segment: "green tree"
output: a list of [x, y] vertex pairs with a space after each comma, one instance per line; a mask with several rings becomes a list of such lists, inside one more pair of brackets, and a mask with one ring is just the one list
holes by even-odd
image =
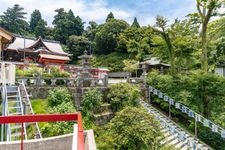
[[167, 50], [169, 57], [169, 59], [171, 67], [170, 68], [172, 77], [173, 76], [175, 76], [175, 64], [174, 59], [175, 61], [175, 55], [171, 40], [171, 38], [169, 34], [169, 29], [167, 28], [167, 24], [168, 20], [165, 18], [161, 16], [157, 16], [156, 19], [156, 28], [154, 27], [152, 27], [153, 31], [154, 31], [161, 35], [163, 39], [165, 42]]
[[118, 38], [118, 49], [120, 49], [122, 51], [127, 52], [130, 54], [130, 58], [139, 61], [141, 61], [150, 54], [150, 49], [152, 45], [152, 31], [145, 27], [139, 28], [133, 27], [129, 27], [127, 28], [121, 32]]
[[107, 22], [111, 20], [111, 19], [115, 19], [113, 13], [111, 12], [107, 15], [106, 22]]
[[138, 22], [136, 17], [135, 17], [133, 22], [131, 26], [132, 27], [134, 27], [139, 28], [140, 26]]
[[74, 62], [78, 60], [78, 56], [82, 55], [84, 51], [85, 50], [89, 50], [91, 45], [93, 44], [88, 40], [88, 39], [83, 36], [79, 36], [74, 35], [70, 36], [67, 42], [67, 46], [69, 49], [69, 53], [74, 55], [72, 57], [72, 62]]
[[31, 15], [30, 24], [30, 30], [33, 31], [34, 31], [36, 27], [38, 24], [38, 23], [42, 18], [41, 14], [39, 10], [35, 9], [32, 13]]
[[47, 28], [46, 30], [46, 27], [47, 23], [42, 19], [40, 21], [39, 19], [37, 26], [35, 28], [34, 33], [36, 37], [42, 36], [40, 37], [45, 38]]
[[139, 65], [138, 61], [133, 60], [129, 60], [127, 59], [123, 61], [123, 62], [125, 66], [123, 69], [124, 71], [128, 71], [131, 76], [131, 73], [137, 70], [139, 66]]
[[46, 28], [47, 22], [43, 20], [41, 15], [40, 11], [35, 9], [31, 15], [30, 26], [31, 33], [34, 33], [36, 37], [41, 36], [43, 38], [45, 38], [47, 28], [46, 30]]
[[204, 73], [208, 72], [208, 52], [207, 45], [208, 41], [207, 34], [208, 30], [207, 32], [209, 22], [212, 17], [219, 15], [219, 13], [218, 11], [224, 3], [224, 1], [222, 0], [207, 0], [209, 1], [203, 0], [196, 0], [197, 4], [197, 8], [199, 16], [200, 16], [201, 22], [201, 30], [200, 34], [201, 40], [201, 46], [202, 50], [201, 59], [201, 66]]
[[109, 87], [109, 92], [107, 96], [110, 100], [110, 104], [111, 104], [113, 110], [116, 111], [123, 109], [126, 106], [138, 106], [138, 102], [140, 97], [140, 92], [138, 88], [138, 87], [135, 86], [128, 83], [116, 83], [118, 84], [114, 84]]
[[17, 4], [15, 4], [11, 9], [10, 7], [6, 10], [7, 11], [2, 13], [4, 14], [0, 16], [1, 24], [1, 26], [10, 31], [18, 34], [23, 34], [27, 33], [28, 29], [28, 24], [25, 20], [26, 18], [25, 16], [27, 13], [23, 11], [24, 9], [25, 8], [21, 7]]
[[91, 22], [90, 20], [89, 25], [86, 29], [84, 33], [84, 36], [90, 40], [90, 41], [94, 41], [98, 26], [98, 24], [96, 22], [92, 21]]
[[65, 12], [63, 8], [61, 8], [54, 11], [58, 13], [54, 17], [53, 23], [54, 27], [54, 37], [55, 39], [60, 41], [62, 44], [66, 44], [67, 39], [68, 41], [69, 36], [74, 35], [80, 36], [83, 32], [84, 28], [83, 24], [84, 24], [79, 16], [77, 16], [75, 17], [72, 11], [72, 10], [67, 11], [69, 12]]
[[196, 44], [198, 41], [197, 28], [192, 26], [192, 24], [190, 20], [186, 19], [181, 21], [176, 19], [174, 23], [170, 26], [167, 26], [167, 22], [165, 18], [161, 17], [157, 17], [157, 23], [156, 27], [152, 28], [151, 29], [157, 33], [153, 36], [152, 40], [153, 42], [152, 51], [153, 55], [159, 57], [163, 62], [167, 62], [171, 65], [170, 72], [172, 76], [175, 76], [176, 72], [182, 72], [180, 71], [190, 69], [193, 65], [197, 63], [197, 57], [193, 57], [198, 48], [198, 44]]
[[112, 144], [114, 148], [120, 150], [124, 149], [143, 150], [156, 150], [160, 149], [161, 145], [160, 142], [162, 135], [159, 124], [154, 118], [154, 117], [144, 110], [139, 108], [131, 107], [127, 107], [122, 110], [122, 111], [118, 112], [114, 118], [110, 121], [108, 129], [109, 135], [114, 139]]
[[99, 31], [97, 32], [95, 37], [96, 47], [96, 52], [99, 54], [108, 54], [115, 51], [119, 51], [121, 50], [117, 49], [118, 43], [118, 37], [121, 32], [129, 26], [128, 23], [122, 20], [111, 19], [108, 23], [107, 21], [106, 23], [99, 27]]

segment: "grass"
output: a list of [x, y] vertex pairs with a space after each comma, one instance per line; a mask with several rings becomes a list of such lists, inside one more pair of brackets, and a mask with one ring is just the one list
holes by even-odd
[[[32, 101], [31, 99], [31, 103], [34, 113], [35, 114], [47, 114], [48, 112], [48, 101], [45, 99], [33, 99]], [[42, 122], [38, 123], [40, 129], [44, 127], [46, 125], [44, 124], [48, 124], [45, 122]], [[35, 129], [30, 128], [31, 131]]]
[[33, 108], [34, 114], [44, 114], [48, 113], [47, 109], [48, 105], [48, 101], [44, 99], [33, 99], [35, 100], [31, 100], [31, 103]]

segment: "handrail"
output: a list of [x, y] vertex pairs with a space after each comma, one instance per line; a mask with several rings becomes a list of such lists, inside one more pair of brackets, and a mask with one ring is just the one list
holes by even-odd
[[[49, 114], [31, 115], [13, 116], [0, 116], [0, 124], [15, 123], [21, 123], [23, 124], [25, 122], [48, 122], [65, 121], [73, 121], [77, 120], [78, 128], [78, 145], [77, 149], [80, 150], [84, 150], [84, 136], [82, 124], [82, 118], [81, 113], [74, 113], [72, 114]], [[21, 150], [23, 150], [23, 138], [21, 138]]]
[[[21, 93], [19, 89], [19, 87], [17, 87], [19, 97], [20, 105], [21, 114], [24, 115], [24, 111], [22, 99]], [[25, 131], [25, 138], [27, 141], [27, 137], [26, 124], [25, 123], [22, 123], [22, 129], [24, 133]], [[22, 136], [22, 135], [21, 134], [21, 136]]]
[[[30, 110], [33, 116], [34, 114], [34, 112], [29, 98], [25, 85], [23, 80], [21, 80], [21, 85], [25, 93], [26, 99], [28, 101]], [[42, 137], [40, 130], [40, 129], [37, 122], [35, 122], [36, 128], [37, 126], [38, 133], [40, 137], [41, 139]]]

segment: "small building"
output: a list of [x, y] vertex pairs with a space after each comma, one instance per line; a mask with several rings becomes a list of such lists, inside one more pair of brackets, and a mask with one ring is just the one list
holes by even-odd
[[[70, 60], [69, 56], [71, 56], [71, 55], [63, 51], [62, 47], [58, 41], [46, 40], [42, 39], [41, 37], [37, 38], [38, 39], [34, 38], [25, 37], [18, 35], [10, 33], [12, 36], [13, 34], [14, 41], [6, 47], [3, 50], [3, 57], [4, 61], [9, 61], [17, 63], [21, 62], [26, 63], [38, 63], [45, 66], [48, 65], [63, 65], [69, 62]], [[0, 33], [6, 31], [2, 28], [0, 28]]]
[[146, 75], [147, 72], [149, 72], [154, 69], [158, 70], [162, 73], [164, 73], [165, 70], [169, 69], [170, 65], [165, 63], [163, 63], [156, 57], [151, 57], [151, 59], [149, 59], [140, 63], [143, 73], [142, 71], [142, 75]]

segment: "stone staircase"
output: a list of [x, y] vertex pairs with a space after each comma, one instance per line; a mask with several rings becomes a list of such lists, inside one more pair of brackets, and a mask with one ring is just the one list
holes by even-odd
[[106, 123], [111, 120], [114, 115], [113, 111], [112, 113], [111, 105], [107, 103], [103, 103], [105, 104], [102, 104], [99, 110], [97, 111], [99, 112], [94, 112], [93, 117], [94, 121], [96, 125], [102, 125]]
[[160, 122], [161, 130], [165, 137], [166, 138], [161, 141], [161, 144], [166, 145], [172, 145], [176, 148], [182, 150], [211, 150], [211, 148], [207, 145], [203, 143], [192, 135], [186, 131], [184, 130], [178, 125], [166, 116], [156, 109], [147, 103], [141, 100], [140, 103], [144, 108], [148, 110], [148, 112], [155, 116], [156, 119]]

